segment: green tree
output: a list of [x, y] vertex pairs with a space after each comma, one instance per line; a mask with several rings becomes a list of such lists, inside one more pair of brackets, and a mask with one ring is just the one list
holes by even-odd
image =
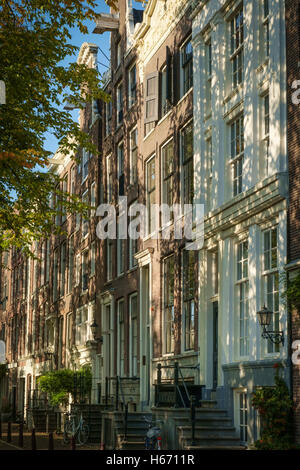
[[[0, 0], [0, 79], [6, 83], [6, 104], [0, 105], [0, 251], [11, 246], [28, 250], [32, 242], [46, 236], [57, 229], [53, 224], [53, 218], [58, 210], [65, 210], [69, 212], [88, 210], [77, 197], [59, 193], [60, 204], [52, 207], [48, 198], [59, 182], [59, 177], [47, 169], [50, 153], [44, 150], [45, 132], [52, 132], [59, 141], [60, 151], [64, 154], [69, 154], [81, 147], [95, 153], [96, 149], [88, 135], [82, 131], [67, 111], [60, 111], [61, 100], [66, 98], [74, 104], [82, 107], [93, 99], [107, 99], [101, 88], [102, 81], [98, 71], [81, 64], [72, 63], [65, 67], [60, 64], [78, 48], [71, 44], [70, 29], [76, 27], [83, 33], [88, 32], [84, 21], [94, 18], [97, 2], [93, 0], [65, 0], [61, 1], [43, 0]], [[111, 0], [107, 0], [107, 4], [115, 4]]]

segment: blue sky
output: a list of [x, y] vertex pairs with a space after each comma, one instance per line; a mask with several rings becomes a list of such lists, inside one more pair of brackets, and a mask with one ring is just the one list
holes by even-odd
[[[83, 34], [76, 28], [71, 29], [72, 39], [70, 42], [80, 48], [83, 42], [93, 43], [99, 46], [98, 55], [98, 68], [100, 73], [104, 73], [107, 69], [109, 65], [109, 62], [105, 56], [110, 57], [110, 33], [108, 32], [100, 35], [91, 33], [94, 29], [95, 25], [95, 21], [86, 21], [86, 25], [88, 29], [88, 34]], [[58, 142], [54, 135], [50, 133], [46, 133], [45, 149], [54, 153], [58, 147]], [[104, 0], [99, 0], [97, 12], [101, 13], [103, 12], [108, 13], [109, 9]], [[65, 66], [66, 65], [77, 60], [78, 51], [74, 56], [70, 56], [62, 62]], [[78, 117], [78, 109], [72, 112], [73, 119], [77, 121]], [[61, 107], [63, 110], [63, 105]]]

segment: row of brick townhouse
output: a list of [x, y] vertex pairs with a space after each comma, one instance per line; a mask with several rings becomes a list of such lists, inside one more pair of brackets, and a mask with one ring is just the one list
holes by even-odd
[[[196, 418], [232, 423], [237, 431], [215, 429], [215, 445], [248, 445], [260, 436], [260, 420], [251, 404], [251, 396], [257, 387], [274, 384], [274, 363], [283, 363], [283, 374], [293, 393], [296, 405], [295, 436], [299, 440], [299, 365], [291, 364], [291, 343], [299, 334], [299, 317], [297, 312], [290, 313], [282, 299], [284, 283], [281, 273], [287, 269], [296, 272], [299, 258], [298, 167], [298, 107], [291, 103], [291, 84], [296, 79], [299, 62], [299, 8], [290, 0], [212, 0], [196, 2], [189, 0], [149, 0], [146, 5], [128, 0], [119, 0], [119, 10], [97, 15], [95, 33], [111, 32], [110, 67], [104, 78], [104, 89], [111, 98], [108, 102], [95, 102], [80, 112], [80, 126], [90, 134], [99, 151], [97, 156], [78, 149], [76, 161], [57, 152], [49, 165], [62, 177], [62, 189], [77, 194], [93, 206], [112, 204], [116, 213], [118, 236], [124, 216], [132, 222], [137, 202], [147, 207], [146, 232], [139, 238], [98, 239], [95, 228], [101, 219], [92, 209], [88, 221], [68, 213], [54, 221], [65, 229], [66, 235], [52, 237], [34, 247], [41, 261], [26, 260], [15, 250], [3, 254], [3, 262], [10, 268], [1, 270], [1, 338], [6, 341], [9, 375], [1, 384], [1, 397], [7, 397], [20, 412], [29, 403], [31, 390], [36, 389], [36, 378], [46, 370], [91, 364], [93, 374], [92, 401], [101, 407], [108, 446], [115, 446], [113, 435], [117, 415], [126, 405], [134, 417], [151, 411], [162, 424], [163, 437], [169, 448], [185, 447], [190, 441], [184, 430], [192, 394], [210, 417]], [[204, 204], [204, 235], [197, 250], [186, 250], [189, 240], [175, 236], [175, 215], [156, 213], [154, 203], [180, 207], [179, 223], [183, 225], [189, 219], [183, 204]], [[284, 341], [276, 344], [262, 337], [257, 314], [264, 304], [274, 313], [270, 329], [283, 332]], [[77, 60], [96, 68], [98, 45], [83, 43]], [[205, 445], [212, 437], [208, 435], [202, 438]], [[91, 324], [97, 325], [94, 336]]]

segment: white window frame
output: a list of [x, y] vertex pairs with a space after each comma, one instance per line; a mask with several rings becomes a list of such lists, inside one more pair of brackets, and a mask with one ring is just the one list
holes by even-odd
[[[247, 389], [243, 388], [239, 389], [233, 389], [234, 397], [234, 424], [237, 430], [238, 428], [241, 442], [245, 444], [248, 442], [249, 436], [249, 428], [250, 408], [249, 410], [250, 401], [247, 393]], [[246, 400], [246, 408], [243, 402], [242, 413], [241, 412], [240, 396], [243, 395], [243, 399]], [[241, 422], [241, 414], [244, 420]]]
[[[231, 86], [232, 90], [236, 89], [240, 85], [243, 83], [244, 77], [244, 44], [245, 40], [244, 35], [244, 21], [243, 2], [237, 8], [228, 22], [229, 26], [229, 55], [231, 74]], [[232, 37], [236, 35], [239, 31], [236, 27], [236, 20], [241, 13], [243, 18], [242, 32], [243, 42], [239, 41], [238, 47], [232, 47]], [[235, 73], [234, 63], [236, 63], [237, 68]], [[232, 30], [232, 22], [234, 25], [234, 33]], [[239, 77], [239, 70], [241, 70], [241, 77]], [[235, 75], [237, 78], [235, 81]]]
[[[89, 234], [89, 219], [83, 218], [82, 219], [82, 239], [85, 239]], [[88, 190], [86, 190], [82, 195], [82, 202], [88, 205], [89, 205], [89, 197]]]
[[[117, 300], [117, 349], [118, 347], [117, 362], [118, 376], [123, 377], [125, 376], [125, 356], [126, 348], [125, 325], [125, 302], [123, 298]], [[120, 310], [121, 304], [123, 311]]]
[[[89, 250], [87, 249], [81, 252], [81, 262], [82, 266], [81, 273], [81, 286], [82, 292], [86, 292], [88, 291], [89, 283]], [[86, 275], [87, 283], [85, 290], [84, 288], [84, 278]]]
[[[154, 154], [150, 156], [150, 157], [145, 163], [145, 176], [146, 198], [147, 216], [146, 231], [148, 236], [151, 236], [151, 234], [155, 233], [156, 228], [156, 224], [155, 211], [153, 215], [153, 213], [151, 209], [151, 196], [154, 192], [154, 201], [156, 201], [156, 167], [155, 169], [156, 163], [156, 154]], [[154, 189], [149, 190], [148, 180], [149, 166], [151, 162], [151, 165], [154, 161], [154, 170], [155, 182]], [[151, 230], [152, 221], [152, 217], [154, 217], [153, 220], [154, 226], [154, 230]]]
[[[193, 55], [192, 36], [189, 36], [180, 47], [180, 96], [182, 97], [188, 93], [193, 87]], [[184, 56], [185, 52], [184, 51], [186, 47], [189, 43], [190, 44], [192, 49], [192, 57], [184, 63]], [[185, 87], [185, 67], [189, 67], [189, 82], [190, 80], [189, 86]], [[191, 69], [190, 66], [190, 60], [191, 62]]]
[[[262, 263], [263, 303], [273, 311], [272, 320], [268, 330], [279, 331], [280, 329], [280, 290], [279, 267], [279, 229], [278, 225], [275, 225], [262, 231]], [[265, 355], [269, 357], [273, 355], [277, 356], [280, 352], [280, 345], [273, 343], [269, 340], [262, 339]], [[268, 290], [268, 280], [273, 278], [272, 285], [273, 285], [272, 294], [272, 305], [270, 305], [268, 294], [271, 294]], [[270, 233], [269, 238], [271, 250], [267, 250], [265, 246], [265, 233]], [[272, 231], [276, 231], [276, 247], [272, 249]], [[269, 259], [270, 265], [265, 268], [265, 255], [267, 251], [269, 252]], [[272, 266], [272, 250], [276, 252], [276, 265]], [[278, 310], [274, 311], [274, 300], [274, 295], [278, 296], [277, 303], [278, 301]], [[278, 290], [274, 289], [276, 279], [277, 277]]]
[[[235, 248], [236, 254], [235, 258], [236, 260], [236, 280], [235, 284], [236, 294], [236, 317], [237, 347], [237, 356], [240, 358], [248, 358], [250, 353], [249, 336], [249, 323], [250, 319], [249, 312], [249, 243], [248, 239], [238, 241]], [[244, 250], [247, 249], [247, 257], [244, 257]], [[242, 255], [240, 258], [240, 251]], [[243, 331], [243, 336], [241, 332], [241, 331]]]
[[[173, 299], [173, 304], [166, 307], [165, 300], [166, 293], [165, 290], [165, 279], [166, 273], [165, 268], [167, 260], [173, 257], [173, 268], [174, 270], [175, 259], [175, 255], [171, 254], [162, 260], [163, 280], [163, 306], [162, 304], [163, 310], [163, 330], [164, 334], [163, 339], [163, 355], [170, 356], [174, 355], [175, 349], [175, 333], [174, 329], [175, 321], [174, 296]], [[167, 327], [168, 327], [166, 319], [166, 312], [170, 307], [172, 312], [173, 321], [171, 321], [170, 339], [171, 343], [171, 350], [172, 348], [172, 339], [173, 341], [173, 350], [168, 351], [166, 345], [167, 347]], [[174, 279], [175, 281], [175, 274]], [[173, 328], [172, 326], [173, 323]]]
[[[161, 194], [161, 200], [162, 204], [168, 204], [170, 208], [174, 203], [174, 139], [170, 137], [161, 147], [160, 153], [161, 155], [161, 185], [162, 189]], [[173, 156], [172, 161], [172, 171], [165, 175], [165, 166], [166, 148], [172, 143]], [[170, 211], [170, 215], [169, 220], [162, 220], [162, 224], [163, 226], [173, 221], [174, 217], [173, 211]], [[171, 195], [172, 193], [172, 201], [168, 201], [167, 194], [167, 190], [168, 184], [171, 184], [172, 190]]]
[[[135, 127], [131, 129], [129, 134], [130, 162], [129, 161], [130, 167], [130, 184], [133, 185], [137, 183], [137, 174], [138, 154], [138, 133], [137, 126], [135, 126]], [[133, 142], [132, 137], [132, 136], [134, 132], [136, 136], [135, 139], [135, 147], [133, 147], [132, 142]], [[136, 151], [136, 156], [134, 162], [133, 155], [133, 151]]]
[[[137, 70], [136, 63], [134, 63], [128, 70], [128, 109], [129, 109], [136, 103], [137, 97]], [[133, 91], [132, 76], [132, 72], [135, 67], [135, 79], [134, 94]]]
[[[194, 174], [194, 167], [193, 160], [194, 148], [192, 154], [192, 155], [188, 160], [187, 162], [184, 162], [183, 147], [183, 135], [186, 130], [189, 126], [191, 126], [194, 137], [193, 120], [194, 119], [190, 119], [180, 130], [180, 169], [181, 167], [180, 176], [180, 198], [182, 210], [183, 211], [184, 204], [186, 204], [185, 197], [185, 180], [184, 176], [185, 166], [188, 166], [191, 162], [193, 169], [193, 176]], [[194, 178], [192, 175], [193, 187], [193, 196], [194, 194]], [[190, 200], [188, 203], [192, 203]]]
[[[129, 299], [129, 323], [130, 327], [129, 332], [130, 337], [129, 338], [129, 359], [130, 357], [129, 366], [129, 373], [131, 377], [138, 376], [138, 340], [139, 342], [138, 333], [138, 306], [139, 308], [138, 300], [138, 296], [137, 292], [130, 294]], [[132, 302], [133, 299], [136, 299], [136, 315], [135, 319], [136, 323], [136, 356], [134, 356], [134, 340], [135, 342], [134, 333], [133, 321]]]
[[[245, 140], [244, 137], [244, 111], [238, 115], [230, 122], [228, 127], [229, 135], [229, 155], [230, 155], [228, 163], [230, 164], [231, 170], [232, 198], [243, 192], [243, 175], [244, 153]], [[238, 141], [240, 146], [240, 152], [237, 151], [237, 145]], [[233, 133], [233, 126], [235, 126], [234, 131], [234, 138], [232, 137]], [[237, 133], [237, 125], [239, 125], [239, 133]]]

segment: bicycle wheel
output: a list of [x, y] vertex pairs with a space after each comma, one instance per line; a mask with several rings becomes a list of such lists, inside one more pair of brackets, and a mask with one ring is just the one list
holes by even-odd
[[63, 442], [65, 445], [69, 444], [72, 436], [73, 428], [72, 430], [72, 425], [71, 421], [69, 421], [65, 423], [63, 437]]
[[89, 429], [88, 425], [84, 424], [83, 424], [81, 428], [78, 431], [78, 443], [81, 445], [85, 444], [87, 442], [89, 435]]

